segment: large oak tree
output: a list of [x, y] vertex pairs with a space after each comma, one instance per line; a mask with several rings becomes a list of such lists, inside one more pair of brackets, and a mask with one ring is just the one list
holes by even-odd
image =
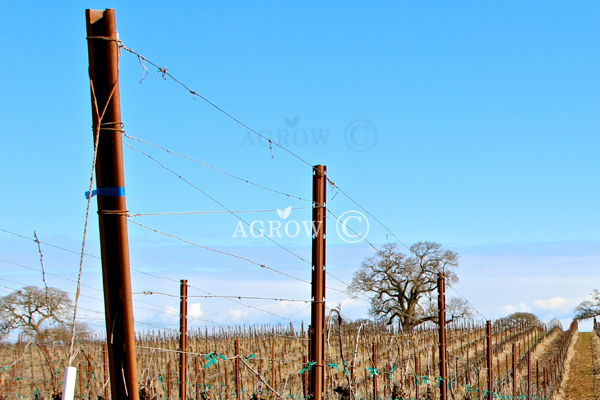
[[55, 324], [61, 327], [69, 327], [69, 317], [72, 317], [72, 311], [73, 305], [68, 293], [57, 288], [50, 287], [43, 289], [33, 286], [27, 286], [8, 295], [0, 298], [0, 332], [4, 335], [16, 330], [20, 330], [28, 336], [36, 339], [41, 336], [45, 331]]
[[[355, 293], [362, 292], [371, 295], [371, 315], [391, 325], [397, 318], [404, 331], [410, 331], [415, 327], [427, 321], [437, 322], [437, 283], [438, 273], [445, 272], [446, 283], [455, 284], [459, 281], [456, 272], [458, 265], [458, 254], [450, 250], [445, 250], [439, 243], [425, 242], [418, 242], [410, 247], [408, 256], [400, 252], [396, 243], [388, 243], [378, 250], [374, 256], [366, 259], [354, 276], [349, 289]], [[459, 318], [468, 317], [470, 313], [470, 308], [464, 299], [455, 297], [446, 302], [446, 313], [448, 322]]]

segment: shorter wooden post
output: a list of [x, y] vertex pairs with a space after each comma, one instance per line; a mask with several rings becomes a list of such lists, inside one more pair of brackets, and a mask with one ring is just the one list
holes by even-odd
[[106, 346], [106, 343], [103, 347], [103, 351], [104, 375], [104, 395], [106, 400], [107, 400], [111, 397], [109, 397], [110, 387], [108, 383], [109, 381], [108, 357], [108, 355], [107, 344]]
[[236, 355], [235, 364], [235, 383], [237, 400], [241, 400], [240, 374], [240, 367], [239, 362], [240, 364], [239, 355], [239, 344], [238, 340], [235, 340], [235, 357]]
[[376, 344], [374, 343], [372, 344], [373, 360], [373, 371], [372, 375], [373, 385], [373, 400], [378, 400], [377, 376], [375, 373], [377, 370], [377, 353]]
[[527, 356], [528, 363], [527, 370], [527, 400], [531, 400], [531, 353], [532, 352], [528, 351]]
[[[302, 374], [303, 394], [305, 400], [307, 399], [308, 386], [307, 378], [307, 374], [305, 373], [303, 374]], [[304, 356], [303, 357], [303, 368], [306, 368], [307, 366], [307, 361], [308, 357], [306, 355]]]

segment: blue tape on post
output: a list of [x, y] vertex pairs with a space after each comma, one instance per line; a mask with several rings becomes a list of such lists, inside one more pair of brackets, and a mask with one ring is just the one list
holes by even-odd
[[[125, 196], [125, 188], [123, 187], [102, 187], [100, 188], [95, 189], [97, 190], [92, 190], [92, 194], [91, 195], [92, 197], [96, 195], [102, 196], [121, 197]], [[86, 199], [89, 199], [90, 195], [90, 191], [86, 191], [85, 193]]]

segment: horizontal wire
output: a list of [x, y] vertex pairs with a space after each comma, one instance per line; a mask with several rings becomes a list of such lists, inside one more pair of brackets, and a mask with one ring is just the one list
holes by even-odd
[[[235, 303], [267, 313], [280, 318], [294, 322], [300, 322], [298, 321], [294, 321], [284, 317], [258, 307], [247, 305], [243, 303], [234, 301]], [[177, 283], [180, 281], [164, 277], [159, 277], [143, 271], [133, 268], [129, 268], [136, 272], [160, 279], [167, 279]], [[34, 268], [12, 262], [0, 258], [0, 261], [13, 265], [32, 270], [38, 272], [42, 272]], [[71, 250], [43, 242], [39, 242], [47, 245], [65, 251], [73, 253], [78, 255], [80, 254]], [[62, 279], [72, 282], [76, 282], [75, 280], [71, 279], [58, 275], [52, 273], [46, 272], [46, 274]], [[1, 230], [19, 237], [29, 240], [33, 240], [27, 237], [8, 231], [1, 229]], [[263, 266], [266, 268], [293, 278], [298, 279], [290, 275], [274, 269], [269, 267]], [[86, 285], [81, 286], [98, 291], [103, 292], [102, 290]], [[18, 289], [0, 285], [0, 287], [4, 287], [13, 291]], [[217, 325], [223, 325], [206, 320], [204, 321], [208, 322], [213, 323]], [[134, 224], [138, 224], [132, 220]], [[199, 287], [195, 289], [200, 290]], [[153, 228], [147, 228], [151, 230]], [[308, 283], [308, 281], [302, 281]], [[88, 295], [83, 297], [89, 297]], [[260, 264], [255, 264], [260, 266]]]
[[314, 168], [311, 164], [290, 150], [261, 134], [227, 112], [203, 96], [192, 90], [185, 84], [178, 80], [172, 75], [164, 67], [160, 67], [140, 54], [127, 47], [121, 42], [119, 42], [119, 46], [125, 50], [135, 55], [140, 59], [146, 61], [157, 69], [165, 76], [167, 76], [187, 90], [192, 96], [196, 96], [204, 101], [240, 125], [262, 138], [268, 141], [270, 145], [275, 145], [299, 160], [305, 164]]
[[[48, 243], [49, 242], [39, 241], [39, 243], [48, 246], [65, 251], [71, 253], [75, 254], [79, 256], [81, 255], [81, 252], [79, 252], [68, 249]], [[23, 235], [18, 234], [4, 229], [0, 228], [0, 231], [31, 241], [38, 243], [36, 240]], [[85, 254], [85, 256], [87, 256], [98, 259], [102, 259], [100, 257], [93, 255], [89, 254]]]
[[207, 250], [231, 257], [239, 259], [264, 268], [264, 265], [244, 257], [205, 246], [199, 244], [182, 238], [176, 235], [167, 233], [147, 226], [137, 222], [128, 219], [129, 222], [156, 233], [178, 240], [187, 244]]
[[[222, 326], [224, 325], [209, 320], [188, 316], [188, 318], [201, 320], [207, 322]], [[4, 278], [0, 278], [2, 280], [21, 285], [27, 286], [29, 285], [24, 283], [10, 280]], [[80, 297], [83, 297], [101, 301], [104, 302], [104, 299], [102, 299], [85, 295], [80, 295]], [[171, 310], [149, 303], [138, 300], [135, 301], [139, 302], [144, 303], [157, 307], [162, 308], [168, 311], [172, 311]], [[8, 263], [26, 268], [36, 270], [19, 264], [13, 263], [0, 259], [0, 261], [6, 262]], [[77, 281], [73, 280], [53, 274], [47, 273], [48, 275], [52, 275], [70, 281], [75, 282]], [[85, 285], [82, 286], [99, 291], [103, 291], [102, 290]], [[6, 287], [8, 286], [1, 286], [10, 289], [14, 291], [22, 289]], [[161, 312], [166, 315], [175, 315], [172, 313]], [[98, 313], [100, 312], [93, 310], [89, 310]], [[157, 310], [150, 310], [153, 311], [159, 311]], [[70, 294], [74, 294], [69, 292], [68, 292]], [[141, 308], [140, 306], [136, 308]], [[177, 314], [178, 316], [181, 314]], [[104, 312], [101, 313], [104, 314]]]
[[387, 230], [388, 234], [394, 237], [401, 245], [410, 250], [410, 247], [403, 243], [396, 235], [393, 231], [384, 224], [370, 212], [351, 197], [334, 182], [327, 178], [330, 184], [334, 187], [345, 196], [353, 203], [365, 212], [383, 227]]
[[[325, 272], [330, 276], [344, 284], [348, 288], [351, 286], [346, 283], [339, 278], [328, 272]], [[378, 250], [371, 242], [366, 239], [366, 237], [361, 237], [362, 241], [364, 241], [374, 249], [374, 250], [378, 251]], [[337, 220], [340, 218], [329, 209], [327, 207], [326, 211], [330, 214]], [[354, 233], [354, 234], [359, 235], [359, 234], [350, 227], [347, 226], [348, 229]], [[359, 299], [370, 301], [371, 300], [364, 299], [359, 297], [354, 294], [352, 296]], [[362, 291], [359, 290], [358, 292], [362, 292], [363, 294], [364, 295], [368, 297], [368, 295]]]
[[[131, 220], [129, 222], [154, 232], [164, 235], [194, 246], [211, 251], [243, 260], [252, 264], [290, 278], [307, 284], [311, 284], [311, 282], [294, 276], [263, 264], [254, 261], [244, 257], [225, 252], [195, 243], [182, 238], [176, 235], [166, 233]], [[367, 300], [356, 296], [356, 295], [346, 291], [328, 286], [325, 288], [345, 294], [364, 301], [369, 301]], [[244, 306], [251, 307], [248, 304]], [[172, 280], [176, 283], [178, 281]]]
[[[0, 262], [4, 262], [13, 265], [17, 266], [31, 270], [42, 273], [41, 272], [43, 271], [37, 269], [20, 264], [9, 261], [0, 258]], [[68, 278], [55, 274], [47, 272], [44, 273], [47, 275], [53, 276], [55, 277], [72, 282], [77, 283], [77, 281], [73, 279]], [[97, 288], [81, 284], [83, 285], [80, 286], [90, 289], [102, 292], [102, 290]]]
[[[168, 327], [171, 326], [180, 326], [180, 324], [178, 323], [167, 323], [157, 322], [141, 321], [135, 320], [136, 325], [137, 324], [146, 325], [146, 326], [153, 327], [159, 330], [161, 329], [171, 331], [175, 331], [175, 329]], [[215, 328], [215, 326], [211, 325], [193, 324], [195, 325], [191, 326], [188, 323], [188, 328]]]
[[[294, 321], [258, 307], [248, 305], [241, 302], [238, 302], [232, 299], [226, 299], [228, 300], [245, 307], [250, 308], [287, 320], [294, 322], [300, 322], [298, 321]], [[133, 271], [159, 279], [168, 280], [176, 283], [180, 283], [179, 281], [166, 277], [154, 275], [150, 273], [139, 270], [135, 268], [129, 268]], [[45, 242], [40, 242], [42, 244], [68, 252], [73, 254], [80, 255], [80, 253], [75, 251], [58, 246]], [[0, 228], [0, 230], [15, 236], [35, 242], [35, 240], [25, 236]], [[38, 272], [42, 272], [40, 270], [0, 259], [1, 261], [18, 266]], [[48, 274], [68, 281], [77, 282], [74, 280], [50, 273], [46, 273]], [[190, 287], [213, 296], [212, 293], [205, 292], [200, 289], [190, 285]], [[272, 271], [287, 275], [287, 274], [265, 266], [265, 268], [272, 270]], [[81, 286], [102, 292], [102, 290], [84, 285]], [[86, 254], [88, 256], [99, 259], [101, 258], [94, 255]], [[14, 291], [16, 289], [0, 285], [0, 287], [4, 287]], [[308, 281], [302, 281], [308, 283]]]
[[[1, 280], [21, 285], [24, 287], [31, 286], [30, 284], [14, 281], [4, 278], [0, 278], [0, 280]], [[95, 297], [84, 295], [80, 295], [80, 297], [83, 297], [95, 300], [104, 301], [104, 299], [102, 299]], [[72, 295], [73, 295], [76, 293], [69, 292], [65, 292]], [[23, 290], [21, 289], [14, 289], [17, 290]]]
[[[282, 316], [267, 310], [254, 306], [246, 304], [240, 301], [238, 301], [234, 299], [227, 298], [226, 300], [230, 301], [248, 308], [251, 308], [277, 317], [280, 318], [284, 319], [291, 322], [297, 322], [302, 323], [302, 321], [293, 320]], [[212, 295], [212, 294], [196, 287], [191, 285], [188, 285], [189, 288], [194, 289], [207, 294]]]
[[[294, 276], [265, 265], [258, 263], [246, 258], [217, 250], [188, 241], [177, 236], [166, 233], [146, 226], [131, 220], [128, 221], [132, 223], [144, 228], [155, 232], [181, 241], [188, 244], [227, 255], [244, 260], [253, 264], [290, 278], [307, 284], [311, 284], [311, 282]], [[292, 322], [301, 322], [295, 321], [263, 309], [236, 301], [232, 299], [227, 299], [248, 308], [255, 309]], [[129, 268], [133, 271], [150, 276], [157, 279], [164, 279], [177, 283], [181, 283], [177, 280], [162, 276], [158, 276], [135, 268]], [[327, 289], [348, 295], [354, 298], [365, 301], [369, 301], [349, 292], [328, 286]], [[45, 242], [39, 242], [46, 245], [75, 254], [80, 255], [80, 253], [64, 248]], [[0, 228], [0, 230], [5, 232], [28, 240], [36, 241], [25, 236], [14, 233]], [[1, 259], [1, 261], [39, 272], [37, 269], [25, 266]], [[51, 273], [46, 274], [73, 282], [77, 281]], [[210, 296], [218, 296], [196, 287], [189, 285], [190, 287], [207, 294]], [[81, 285], [85, 287], [102, 292], [102, 290], [84, 285]], [[333, 275], [328, 273], [333, 277], [347, 286], [347, 284]], [[91, 257], [101, 258], [93, 255], [86, 254]]]
[[[297, 321], [293, 321], [280, 315], [271, 312], [258, 307], [253, 306], [242, 303], [233, 299], [225, 299], [227, 300], [243, 306], [249, 308], [255, 309], [262, 312], [287, 320], [294, 322], [299, 322]], [[131, 269], [137, 272], [150, 276], [154, 278], [163, 280], [168, 280], [177, 283], [181, 283], [178, 281], [173, 279], [152, 274], [135, 269]], [[188, 284], [189, 288], [205, 293], [209, 295], [215, 295], [211, 293], [197, 287]]]
[[[165, 166], [153, 157], [142, 151], [126, 143], [125, 144], [133, 150], [143, 154], [162, 167], [175, 175], [214, 201], [226, 210], [224, 213], [229, 213], [234, 215], [248, 226], [252, 226], [235, 214], [237, 213], [230, 210], [221, 203], [196, 186], [176, 172]], [[154, 231], [180, 240], [192, 245], [219, 252], [223, 254], [239, 258], [265, 268], [270, 269], [276, 272], [297, 280], [310, 284], [310, 282], [303, 280], [245, 258], [216, 250], [181, 239], [177, 236], [164, 233], [145, 226], [134, 221], [130, 221], [133, 223]], [[336, 184], [327, 177], [330, 184], [342, 193], [356, 205], [358, 206], [387, 230], [389, 234], [396, 238], [400, 244], [409, 249], [409, 247], [399, 240], [399, 238], [384, 224], [371, 213], [352, 198]], [[167, 149], [149, 142], [126, 135], [128, 138], [140, 141], [149, 144], [173, 154], [204, 164], [204, 163], [181, 154], [175, 153]], [[310, 264], [308, 261], [268, 237], [266, 238], [271, 241], [283, 249], [305, 262]], [[345, 291], [328, 287], [329, 289], [343, 293], [364, 301], [370, 301]], [[365, 238], [361, 238], [374, 249], [378, 250], [372, 243]], [[331, 276], [348, 286], [345, 282], [331, 274]], [[327, 210], [334, 218], [339, 219], [333, 212]], [[246, 181], [242, 178], [235, 178]], [[217, 169], [211, 166], [207, 165], [212, 168]], [[350, 228], [352, 232], [356, 233]]]
[[[151, 213], [143, 213], [129, 214], [128, 217], [133, 218], [133, 217], [148, 216], [173, 215], [182, 215], [205, 214], [223, 214], [236, 213], [234, 214], [243, 213], [262, 213], [275, 212], [280, 211], [277, 209], [272, 209], [268, 210], [255, 210], [231, 211], [200, 211], [178, 212], [173, 212]], [[311, 209], [314, 207], [299, 207], [295, 208], [291, 208], [291, 210], [298, 210]]]
[[[126, 143], [125, 144], [132, 149], [144, 155], [149, 158], [160, 166], [164, 169], [170, 172], [207, 197], [217, 204], [232, 215], [239, 219], [242, 222], [255, 231], [259, 233], [261, 232], [252, 225], [236, 214], [223, 204], [215, 198], [185, 178], [181, 175], [170, 168], [166, 166], [156, 159], [148, 154]], [[274, 240], [267, 236], [261, 235], [285, 251], [299, 259], [304, 262], [310, 264], [310, 262], [305, 259]]]
[[253, 182], [235, 175], [224, 170], [211, 165], [183, 154], [176, 152], [170, 150], [166, 148], [151, 142], [135, 137], [130, 136], [123, 132], [124, 136], [132, 140], [138, 141], [149, 145], [165, 151], [170, 154], [184, 158], [207, 167], [225, 174], [233, 178], [238, 180], [268, 191], [285, 196], [289, 198], [293, 198], [302, 201], [308, 202], [312, 202], [312, 200], [307, 199], [287, 193], [276, 190]]
[[131, 220], [129, 222], [154, 232], [165, 236], [170, 237], [193, 246], [218, 253], [224, 255], [239, 259], [260, 267], [266, 269], [302, 282], [310, 284], [310, 282], [302, 279], [298, 278], [286, 273], [244, 257], [215, 249], [192, 242], [175, 235], [160, 231], [156, 229], [152, 228]]
[[[196, 296], [192, 295], [183, 296], [184, 297], [189, 298], [222, 298], [239, 299], [260, 300], [279, 301], [298, 302], [311, 303], [311, 300], [288, 299], [282, 298], [253, 297], [247, 296], [236, 296], [214, 295], [200, 295]], [[143, 292], [136, 292], [131, 294], [138, 295], [159, 295], [171, 297], [176, 298], [181, 298], [182, 296], [165, 293], [150, 291], [145, 291]]]
[[[366, 243], [376, 251], [379, 251], [379, 249], [364, 237], [361, 237], [361, 241], [363, 241]], [[329, 209], [326, 209], [328, 213], [332, 215], [335, 219], [339, 221], [339, 217], [335, 214]], [[350, 230], [350, 231], [358, 236], [360, 235], [350, 227], [346, 225], [346, 228]]]
[[[138, 306], [134, 308], [149, 310], [150, 311], [159, 312], [164, 315], [181, 317], [182, 315], [180, 312], [156, 305], [152, 303], [146, 302], [140, 300], [134, 299], [134, 302], [150, 305], [167, 311], [160, 311]], [[185, 316], [189, 319], [206, 322], [216, 325], [223, 326], [231, 326], [226, 324], [220, 324], [216, 322], [205, 319], [198, 317], [190, 316], [189, 314]]]
[[[168, 234], [140, 224], [134, 221], [129, 221], [135, 224], [150, 230], [179, 240], [192, 245], [244, 260], [253, 264], [299, 281], [304, 283], [311, 284], [311, 282], [304, 280], [270, 267], [258, 263], [246, 258], [217, 250], [188, 241], [177, 236]], [[252, 308], [292, 322], [298, 322], [282, 316], [260, 308], [232, 300], [240, 296], [233, 296], [233, 298], [222, 297], [248, 308]], [[363, 301], [369, 302], [369, 300], [359, 297], [349, 292], [328, 286], [327, 289], [342, 293]], [[39, 272], [41, 270], [15, 263], [0, 258], [0, 261], [13, 265]], [[181, 283], [176, 280], [164, 277], [160, 277], [132, 268], [134, 271], [140, 273], [159, 279], [166, 279], [177, 283]], [[477, 313], [485, 319], [488, 319], [482, 314], [463, 296], [449, 283], [447, 284], [469, 303]], [[45, 274], [76, 283], [76, 281], [62, 276], [47, 272]], [[207, 294], [212, 297], [221, 297], [192, 286], [188, 286]], [[70, 252], [70, 250], [44, 243], [46, 245]], [[102, 292], [102, 290], [86, 285], [81, 286]], [[403, 312], [397, 311], [401, 314], [414, 319], [415, 317]], [[331, 274], [330, 275], [336, 279], [348, 286], [346, 283]], [[203, 320], [217, 325], [224, 325], [207, 320]], [[13, 290], [19, 290], [17, 289], [0, 285], [0, 287], [4, 287]], [[30, 240], [32, 239], [16, 234], [14, 235]], [[151, 303], [147, 303], [154, 306], [159, 307]]]
[[[345, 294], [349, 295], [353, 298], [355, 298], [361, 300], [370, 302], [370, 300], [365, 298], [359, 297], [351, 292], [347, 291], [342, 291], [342, 290], [329, 287], [326, 288], [328, 289], [344, 293]], [[348, 288], [350, 287], [347, 283], [342, 280], [329, 272], [325, 271], [327, 275], [332, 277], [337, 280], [343, 284]]]
[[[243, 257], [224, 252], [204, 246], [183, 239], [178, 236], [165, 233], [146, 226], [142, 224], [129, 220], [133, 223], [150, 230], [179, 240], [188, 244], [192, 245], [244, 260], [253, 264], [273, 271], [299, 281], [310, 284], [310, 282], [293, 276], [256, 262]], [[255, 230], [251, 225], [225, 206], [176, 172], [162, 164], [162, 163], [146, 153], [126, 143], [125, 144], [130, 148], [146, 156], [163, 168], [172, 173], [208, 197], [226, 210], [226, 212], [233, 214], [235, 216], [241, 221]], [[310, 265], [311, 263], [267, 236], [263, 236], [284, 250], [300, 259], [302, 261]], [[329, 288], [332, 290], [347, 294], [356, 297], [356, 296], [344, 291], [333, 288]], [[367, 241], [373, 248], [375, 248], [371, 243]], [[335, 218], [335, 214], [331, 213], [334, 216]]]
[[[142, 139], [130, 136], [125, 133], [124, 134], [127, 138], [147, 144], [165, 151], [170, 154], [176, 155], [224, 173], [234, 178], [282, 195], [290, 196], [303, 201], [311, 201], [297, 196], [292, 196], [254, 183], [229, 173], [221, 169], [217, 168], [188, 156], [175, 152], [161, 146]], [[278, 211], [276, 210], [246, 211], [228, 211], [216, 212], [198, 212], [180, 213], [138, 214], [130, 215], [131, 217], [135, 217], [145, 215], [180, 215], [200, 213], [231, 213], [254, 212], [261, 212]], [[329, 183], [336, 188], [352, 201], [355, 204], [360, 207], [378, 222], [403, 245], [409, 248], [400, 241], [395, 234], [375, 217], [361, 206], [342, 190], [334, 182], [327, 178]], [[339, 281], [348, 287], [349, 285], [331, 273], [326, 273]], [[363, 237], [362, 239], [375, 250], [379, 250], [369, 241]], [[132, 149], [138, 151], [156, 161], [156, 160], [145, 153], [131, 146], [128, 146]], [[327, 210], [334, 218], [339, 219], [331, 210], [327, 209]], [[293, 210], [311, 208], [313, 207], [306, 207], [304, 208], [293, 208]], [[357, 234], [352, 228], [348, 227], [353, 233]]]
[[[125, 50], [135, 55], [140, 59], [146, 61], [156, 68], [165, 76], [169, 76], [174, 81], [183, 87], [194, 96], [197, 96], [239, 124], [255, 134], [287, 152], [306, 164], [314, 168], [311, 164], [286, 148], [263, 135], [258, 132], [234, 117], [203, 96], [192, 90], [185, 84], [175, 78], [164, 68], [160, 67], [140, 54], [127, 47], [121, 42], [118, 44]], [[400, 244], [410, 250], [410, 247], [403, 243], [391, 229], [389, 228], [364, 207], [357, 202], [336, 184], [328, 178], [329, 183], [338, 190], [352, 202], [363, 210], [383, 227], [387, 230], [387, 232], [397, 240]]]
[[459, 292], [458, 291], [450, 282], [446, 281], [446, 284], [453, 290], [461, 297], [472, 307], [474, 311], [482, 317], [487, 320], [491, 320], [490, 319], [485, 316], [475, 308], [469, 300]]

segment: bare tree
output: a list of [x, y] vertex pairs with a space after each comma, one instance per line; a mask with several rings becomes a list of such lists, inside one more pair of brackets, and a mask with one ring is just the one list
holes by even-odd
[[44, 290], [34, 286], [27, 286], [8, 295], [0, 298], [0, 332], [5, 335], [15, 330], [22, 330], [26, 335], [36, 339], [41, 336], [53, 322], [64, 327], [68, 326], [69, 316], [72, 310], [73, 305], [68, 293], [56, 288], [50, 287]]
[[[385, 245], [372, 257], [368, 258], [362, 263], [361, 267], [354, 275], [350, 288], [353, 293], [364, 292], [372, 294], [370, 314], [388, 324], [392, 324], [395, 318], [399, 320], [403, 330], [410, 331], [416, 326], [428, 321], [437, 322], [437, 299], [436, 294], [438, 273], [444, 271], [447, 283], [454, 284], [459, 281], [455, 271], [458, 267], [458, 254], [449, 250], [444, 250], [440, 244], [429, 242], [417, 242], [409, 248], [411, 255], [407, 256], [399, 251], [397, 243], [389, 243]], [[465, 299], [453, 298], [447, 302], [447, 310], [448, 322], [470, 316], [470, 309]]]
[[579, 320], [583, 320], [593, 318], [600, 315], [600, 292], [595, 288], [590, 295], [593, 299], [584, 301], [578, 305], [575, 309], [575, 318]]
[[515, 312], [505, 317], [498, 319], [493, 324], [497, 326], [511, 327], [526, 328], [530, 328], [535, 326], [542, 327], [542, 321], [535, 315], [531, 313], [527, 312]]

